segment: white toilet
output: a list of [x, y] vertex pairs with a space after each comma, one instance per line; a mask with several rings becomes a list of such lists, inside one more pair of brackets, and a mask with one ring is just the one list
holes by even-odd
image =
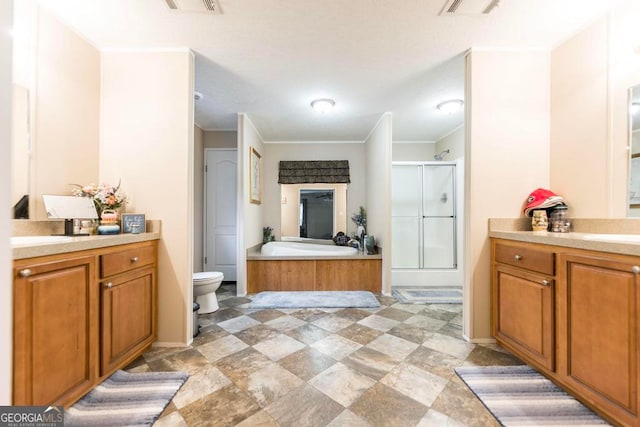
[[216, 290], [218, 289], [224, 278], [223, 272], [199, 272], [193, 274], [193, 294], [197, 303], [200, 305], [200, 309], [198, 310], [198, 314], [202, 314], [211, 313], [217, 311], [219, 307], [216, 295]]

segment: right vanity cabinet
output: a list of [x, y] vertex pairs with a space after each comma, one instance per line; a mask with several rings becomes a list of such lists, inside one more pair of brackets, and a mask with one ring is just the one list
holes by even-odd
[[[524, 361], [535, 367], [602, 415], [621, 425], [640, 426], [638, 414], [640, 381], [638, 374], [640, 359], [638, 343], [640, 339], [640, 280], [640, 258], [603, 252], [520, 242], [492, 238], [492, 329], [497, 342], [510, 350]], [[553, 270], [542, 271], [530, 265], [544, 265], [543, 258], [553, 255]], [[524, 265], [525, 254], [529, 254], [529, 265]], [[532, 261], [532, 254], [537, 254], [537, 261]]]

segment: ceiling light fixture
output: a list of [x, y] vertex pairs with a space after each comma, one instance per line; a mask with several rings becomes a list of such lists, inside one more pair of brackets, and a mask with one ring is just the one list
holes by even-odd
[[437, 109], [443, 113], [448, 114], [452, 114], [460, 110], [463, 105], [463, 101], [459, 99], [451, 100], [444, 101], [437, 105]]
[[638, 102], [632, 102], [630, 108], [630, 114], [633, 115], [638, 114], [640, 111], [640, 103]]
[[325, 98], [321, 99], [319, 99], [313, 100], [310, 104], [313, 109], [323, 114], [328, 112], [332, 110], [333, 109], [335, 105], [335, 101], [331, 99]]

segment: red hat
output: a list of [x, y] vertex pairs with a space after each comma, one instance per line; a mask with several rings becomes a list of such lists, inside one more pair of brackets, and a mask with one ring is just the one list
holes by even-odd
[[557, 195], [551, 191], [546, 189], [538, 188], [531, 193], [527, 198], [526, 205], [524, 210], [524, 214], [528, 216], [532, 215], [533, 210], [540, 209], [544, 209], [559, 205], [564, 203], [563, 198]]

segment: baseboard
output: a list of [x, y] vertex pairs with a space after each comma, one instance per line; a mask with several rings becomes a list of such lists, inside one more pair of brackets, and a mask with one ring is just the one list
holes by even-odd
[[469, 340], [465, 335], [465, 339], [470, 342], [474, 344], [495, 344], [496, 342], [497, 341], [493, 338], [478, 338]]
[[188, 345], [183, 342], [159, 342], [157, 341], [152, 344], [152, 347], [188, 347]]

